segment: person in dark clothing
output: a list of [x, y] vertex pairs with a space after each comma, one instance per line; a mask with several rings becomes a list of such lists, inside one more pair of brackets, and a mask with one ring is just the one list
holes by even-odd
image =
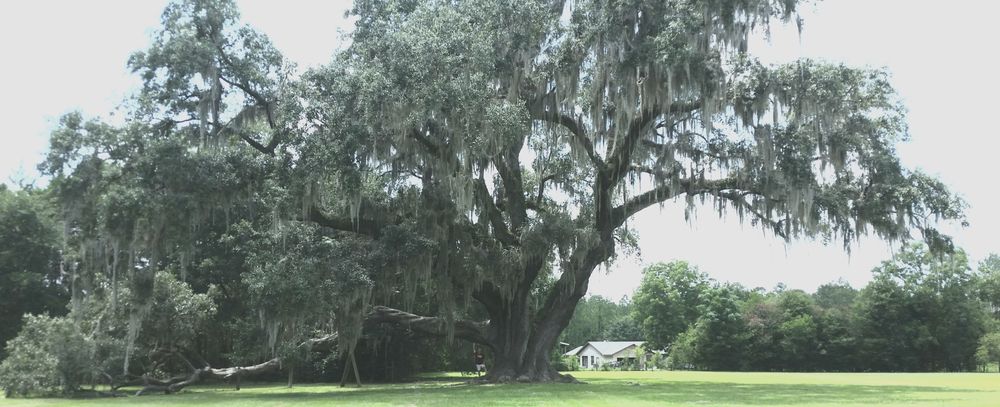
[[475, 365], [477, 376], [484, 372], [486, 372], [485, 357], [481, 351], [477, 350], [474, 353], [474, 357]]

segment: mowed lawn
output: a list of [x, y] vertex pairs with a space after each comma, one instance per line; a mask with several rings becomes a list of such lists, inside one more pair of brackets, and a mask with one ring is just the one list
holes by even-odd
[[1000, 406], [1000, 373], [916, 373], [912, 374], [864, 373], [742, 373], [720, 372], [662, 372], [574, 372], [585, 384], [532, 384], [476, 385], [467, 384], [457, 374], [429, 376], [422, 381], [405, 384], [375, 384], [357, 388], [340, 388], [335, 385], [302, 384], [289, 389], [279, 385], [261, 385], [245, 387], [238, 392], [230, 388], [207, 386], [190, 388], [179, 394], [92, 400], [28, 399], [0, 399], [1, 406], [92, 406], [115, 405], [158, 406], [309, 406], [313, 405], [420, 406], [597, 406], [861, 406]]

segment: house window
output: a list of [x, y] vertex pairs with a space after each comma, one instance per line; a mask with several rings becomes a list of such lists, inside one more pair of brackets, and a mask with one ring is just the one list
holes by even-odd
[[581, 356], [581, 363], [582, 367], [586, 368], [588, 365], [588, 357], [586, 356]]

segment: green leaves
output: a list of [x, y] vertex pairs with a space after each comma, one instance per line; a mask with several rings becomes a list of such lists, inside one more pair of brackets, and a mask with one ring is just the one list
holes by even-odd
[[[134, 54], [129, 61], [129, 67], [141, 76], [144, 84], [133, 113], [136, 119], [157, 122], [160, 128], [185, 133], [201, 147], [245, 141], [262, 152], [273, 155], [285, 130], [286, 110], [294, 97], [287, 94], [294, 66], [286, 61], [265, 36], [247, 27], [237, 27], [238, 13], [232, 1], [189, 0], [172, 3], [163, 14], [163, 29], [155, 36], [153, 44], [148, 50]], [[252, 118], [263, 122], [264, 132], [247, 124], [256, 124], [257, 120], [247, 120], [247, 112], [255, 112]]]
[[61, 235], [57, 223], [56, 207], [51, 201], [51, 196], [45, 191], [34, 190], [13, 192], [0, 185], [0, 311], [0, 360], [7, 353], [2, 344], [15, 337], [21, 326], [22, 315], [29, 313], [45, 313], [64, 314], [68, 291], [64, 283], [66, 277], [60, 273], [60, 261]]
[[[111, 126], [71, 113], [53, 134], [51, 151], [44, 166], [66, 217], [68, 258], [80, 267], [81, 283], [100, 284], [99, 274], [129, 280], [139, 306], [161, 283], [158, 271], [169, 270], [203, 291], [219, 286], [230, 318], [258, 317], [271, 342], [293, 343], [311, 330], [337, 326], [346, 344], [360, 334], [360, 319], [371, 295], [410, 306], [418, 295], [443, 299], [432, 305], [450, 321], [460, 312], [454, 304], [479, 299], [496, 322], [511, 309], [530, 310], [505, 326], [525, 325], [518, 335], [532, 335], [526, 321], [562, 327], [596, 266], [612, 260], [618, 247], [635, 243], [625, 225], [628, 218], [649, 206], [682, 196], [691, 204], [710, 201], [721, 215], [728, 210], [782, 237], [842, 238], [845, 248], [868, 232], [889, 240], [904, 239], [918, 229], [934, 250], [950, 250], [950, 240], [933, 229], [938, 221], [962, 220], [963, 203], [938, 181], [901, 166], [894, 145], [907, 136], [903, 110], [885, 72], [809, 61], [766, 67], [747, 56], [747, 37], [776, 18], [792, 19], [798, 2], [790, 0], [461, 1], [358, 0], [350, 13], [357, 23], [349, 46], [335, 55], [330, 64], [299, 76], [265, 36], [242, 24], [233, 1], [179, 0], [167, 7], [151, 47], [132, 56], [128, 65], [144, 81], [123, 126]], [[738, 325], [734, 289], [720, 288], [707, 301], [696, 294], [709, 284], [699, 272], [679, 263], [650, 271], [637, 299], [658, 310], [638, 319], [663, 347], [695, 323], [695, 310], [710, 300], [711, 321], [699, 324], [703, 333]], [[785, 318], [789, 332], [808, 333], [811, 325], [798, 312]], [[526, 307], [530, 295], [547, 298]]]
[[919, 245], [911, 245], [903, 248], [894, 260], [884, 262], [876, 269], [873, 281], [861, 293], [858, 306], [859, 322], [858, 332], [860, 349], [873, 368], [881, 370], [934, 370], [938, 369], [959, 370], [973, 368], [977, 340], [985, 331], [986, 316], [984, 306], [970, 292], [974, 291], [972, 275], [964, 252], [959, 251], [949, 255], [938, 255]]
[[673, 343], [676, 337], [694, 324], [699, 315], [699, 307], [703, 304], [705, 291], [709, 288], [708, 276], [684, 261], [675, 261], [668, 264], [656, 264], [646, 268], [643, 272], [643, 279], [632, 300], [633, 306], [633, 317], [642, 327], [645, 339], [649, 342], [652, 349], [665, 349]]
[[994, 332], [985, 335], [981, 338], [976, 353], [977, 360], [981, 365], [985, 366], [991, 363], [1000, 362], [1000, 332]]
[[82, 334], [68, 317], [50, 317], [46, 315], [29, 315], [25, 316], [24, 326], [18, 337], [8, 342], [9, 355], [0, 365], [0, 385], [7, 393], [24, 396], [35, 394], [72, 393], [91, 378], [95, 345], [93, 340]]

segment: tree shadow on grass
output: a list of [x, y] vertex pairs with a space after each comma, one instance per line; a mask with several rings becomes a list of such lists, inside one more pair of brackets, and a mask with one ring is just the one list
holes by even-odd
[[976, 391], [941, 387], [813, 384], [759, 384], [712, 382], [675, 382], [631, 384], [620, 380], [595, 381], [585, 385], [547, 384], [474, 385], [440, 380], [406, 385], [377, 385], [345, 390], [323, 391], [318, 388], [270, 392], [196, 391], [186, 394], [163, 397], [184, 398], [177, 403], [186, 405], [215, 404], [234, 404], [245, 405], [257, 402], [264, 404], [307, 401], [318, 403], [352, 404], [427, 405], [441, 406], [454, 405], [613, 405], [646, 404], [652, 405], [693, 404], [716, 405], [721, 404], [754, 406], [759, 405], [870, 404], [923, 402], [944, 405], [962, 399], [962, 395]]

